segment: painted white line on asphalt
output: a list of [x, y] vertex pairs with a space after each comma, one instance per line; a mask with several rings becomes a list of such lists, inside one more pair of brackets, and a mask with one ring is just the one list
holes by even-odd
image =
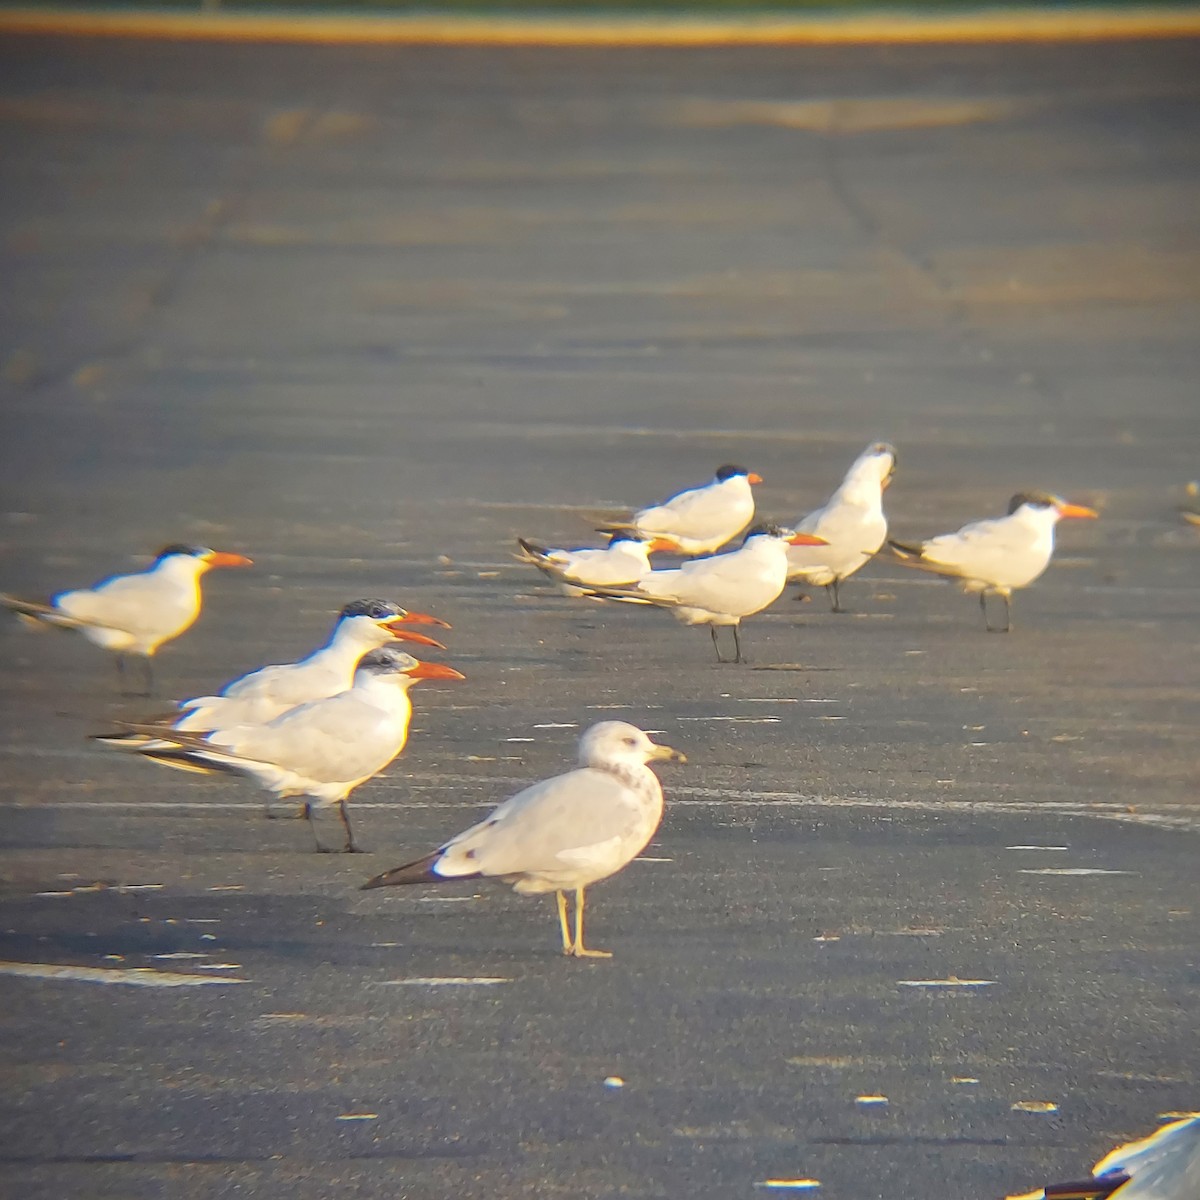
[[235, 984], [249, 982], [243, 978], [202, 976], [158, 971], [147, 968], [124, 969], [13, 962], [0, 962], [0, 973], [42, 979], [77, 981], [111, 985], [169, 988], [192, 986]]

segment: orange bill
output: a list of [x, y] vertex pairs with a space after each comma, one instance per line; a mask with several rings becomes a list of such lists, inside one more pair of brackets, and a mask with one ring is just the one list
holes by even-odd
[[796, 533], [787, 539], [788, 544], [798, 546], [821, 546], [828, 545], [827, 540], [819, 536], [805, 533]]
[[208, 559], [208, 567], [218, 568], [247, 567], [253, 565], [253, 560], [240, 554], [223, 552], [214, 552]]
[[679, 546], [672, 540], [668, 538], [654, 538], [648, 546], [648, 553], [669, 552], [679, 552]]
[[447, 649], [441, 642], [422, 634], [402, 628], [395, 624], [389, 624], [385, 627], [395, 640], [431, 647], [441, 650]]
[[1099, 517], [1098, 511], [1086, 506], [1064, 503], [1058, 506], [1059, 517], [1066, 518], [1094, 519]]
[[414, 679], [435, 679], [462, 680], [466, 678], [463, 674], [446, 664], [429, 662], [418, 662], [414, 667], [405, 673]]
[[430, 624], [447, 629], [453, 628], [448, 622], [429, 614], [409, 611], [404, 616], [395, 618], [396, 622], [404, 622], [414, 624]]
[[749, 483], [753, 485], [756, 484], [762, 484], [764, 481], [760, 475], [754, 472], [750, 472], [747, 477]]

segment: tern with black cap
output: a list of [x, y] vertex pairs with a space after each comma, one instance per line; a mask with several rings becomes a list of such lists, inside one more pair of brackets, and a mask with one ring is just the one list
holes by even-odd
[[[1047, 569], [1055, 548], [1055, 527], [1062, 518], [1091, 519], [1099, 515], [1094, 509], [1069, 502], [1054, 494], [1039, 491], [1018, 493], [1010, 500], [1007, 516], [971, 522], [955, 532], [913, 543], [889, 539], [888, 543], [899, 562], [958, 582], [965, 593], [978, 594], [987, 632], [1009, 632], [1011, 628], [1011, 592], [1031, 584]], [[1005, 625], [993, 627], [988, 618], [987, 596], [1000, 595], [1005, 605]]]
[[882, 494], [890, 483], [896, 468], [896, 451], [889, 443], [877, 442], [870, 445], [851, 465], [838, 488], [824, 505], [805, 516], [795, 527], [797, 531], [822, 536], [825, 546], [788, 548], [789, 579], [826, 587], [833, 612], [843, 612], [840, 603], [840, 585], [869, 561], [885, 542], [888, 528], [882, 505]]
[[650, 554], [661, 551], [679, 552], [677, 544], [667, 538], [653, 538], [633, 531], [619, 530], [612, 534], [607, 547], [567, 549], [548, 548], [523, 538], [517, 539], [522, 553], [516, 556], [519, 560], [533, 565], [549, 578], [556, 582], [563, 593], [570, 596], [584, 596], [590, 587], [631, 585], [651, 569]]
[[705, 485], [680, 492], [658, 504], [637, 511], [629, 521], [609, 523], [600, 527], [603, 531], [630, 530], [651, 538], [670, 539], [684, 555], [710, 554], [739, 535], [754, 519], [755, 501], [751, 485], [763, 482], [761, 477], [742, 466], [727, 464], [718, 468], [713, 479]]
[[[312, 805], [337, 806], [345, 834], [345, 852], [356, 852], [346, 806], [350, 792], [385, 769], [402, 752], [407, 742], [412, 706], [407, 692], [417, 681], [429, 679], [463, 680], [463, 674], [445, 664], [421, 662], [404, 652], [386, 646], [369, 652], [358, 665], [352, 687], [338, 694], [292, 708], [266, 724], [235, 725], [203, 733], [181, 732], [133, 722], [121, 723], [128, 731], [149, 735], [155, 741], [138, 752], [140, 756], [184, 770], [206, 773], [226, 772], [250, 777], [275, 797], [306, 797], [304, 813], [311, 823]], [[317, 837], [318, 851], [327, 850]]]
[[[176, 712], [143, 723], [159, 725], [165, 730], [204, 731], [244, 724], [262, 724], [301, 704], [332, 696], [351, 687], [359, 660], [369, 651], [398, 641], [445, 650], [443, 643], [406, 627], [412, 623], [450, 628], [446, 622], [425, 613], [408, 611], [393, 601], [372, 598], [353, 601], [342, 608], [328, 642], [298, 662], [262, 667], [227, 684], [219, 694], [185, 700]], [[119, 749], [143, 750], [153, 741], [144, 734], [124, 733], [95, 735], [94, 739]]]
[[[823, 539], [815, 535], [798, 533], [768, 524], [760, 524], [748, 532], [738, 550], [688, 561], [676, 568], [651, 571], [630, 588], [596, 588], [590, 593], [602, 598], [666, 608], [685, 625], [708, 625], [718, 661], [742, 662], [738, 627], [742, 619], [768, 608], [781, 594], [787, 582], [787, 547], [797, 545], [824, 545]], [[732, 628], [736, 655], [732, 660], [723, 659], [716, 630], [724, 625]]]
[[153, 692], [152, 658], [161, 646], [186, 631], [196, 621], [202, 606], [200, 579], [209, 569], [252, 566], [252, 560], [242, 555], [216, 551], [206, 547], [176, 543], [162, 548], [152, 565], [143, 571], [109, 578], [91, 588], [60, 592], [45, 604], [0, 594], [0, 605], [8, 608], [29, 624], [76, 631], [95, 644], [117, 654], [118, 675], [124, 682], [126, 654], [138, 655], [143, 661], [146, 694]]

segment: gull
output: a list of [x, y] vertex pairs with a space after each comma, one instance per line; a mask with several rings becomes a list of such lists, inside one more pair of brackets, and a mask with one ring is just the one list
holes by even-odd
[[346, 837], [345, 852], [356, 852], [345, 802], [352, 791], [387, 767], [405, 748], [412, 712], [408, 690], [423, 679], [464, 679], [461, 673], [445, 664], [423, 662], [388, 646], [369, 652], [358, 665], [352, 687], [338, 694], [294, 707], [265, 724], [233, 725], [202, 733], [168, 730], [152, 724], [122, 723], [124, 728], [155, 739], [139, 754], [170, 766], [202, 773], [226, 772], [250, 777], [276, 797], [307, 796], [303, 814], [310, 822], [319, 851], [325, 851], [312, 824], [312, 805], [337, 806]]
[[[334, 695], [351, 687], [359, 660], [368, 652], [396, 640], [445, 650], [445, 646], [434, 639], [402, 627], [406, 624], [425, 624], [451, 628], [447, 623], [426, 613], [409, 611], [392, 601], [370, 598], [351, 602], [342, 608], [329, 640], [305, 658], [293, 663], [261, 667], [227, 684], [218, 695], [193, 698], [180, 704], [177, 712], [143, 724], [160, 725], [164, 730], [205, 731], [237, 725], [263, 724], [295, 706]], [[111, 735], [93, 735], [93, 739], [122, 750], [145, 750], [153, 740], [141, 734], [127, 732]]]
[[882, 493], [889, 485], [896, 468], [896, 451], [889, 443], [877, 442], [867, 447], [849, 468], [841, 484], [824, 506], [808, 514], [795, 527], [797, 531], [820, 535], [828, 545], [815, 548], [799, 547], [788, 550], [789, 580], [799, 579], [827, 589], [833, 612], [845, 612], [840, 606], [840, 584], [869, 561], [883, 544], [887, 533], [887, 521], [882, 508]]
[[183, 633], [196, 621], [201, 608], [200, 577], [212, 568], [251, 566], [251, 558], [192, 545], [170, 544], [160, 551], [151, 567], [137, 573], [114, 576], [90, 588], [60, 592], [45, 604], [0, 594], [0, 602], [29, 624], [75, 630], [93, 643], [116, 653], [119, 678], [125, 681], [125, 654], [139, 655], [143, 662], [146, 696], [153, 691], [152, 659], [160, 646]]
[[755, 503], [751, 485], [761, 483], [763, 478], [741, 466], [727, 464], [718, 468], [713, 479], [705, 485], [680, 492], [659, 504], [637, 511], [629, 522], [608, 524], [600, 528], [605, 532], [631, 530], [650, 538], [668, 538], [686, 555], [710, 554], [734, 538], [749, 525], [754, 516]]
[[522, 538], [517, 539], [522, 552], [518, 557], [521, 561], [530, 563], [559, 585], [561, 591], [568, 596], [585, 596], [589, 587], [631, 585], [651, 569], [649, 555], [661, 551], [678, 551], [678, 544], [666, 538], [650, 538], [634, 531], [618, 530], [612, 534], [608, 546], [599, 548], [551, 549]]
[[1008, 1200], [1157, 1200], [1196, 1200], [1200, 1195], [1200, 1116], [1192, 1115], [1163, 1126], [1147, 1138], [1118, 1147], [1094, 1165], [1091, 1179], [1051, 1185], [1019, 1196], [1010, 1196]]
[[[583, 937], [585, 888], [618, 872], [645, 848], [662, 820], [663, 801], [661, 785], [646, 763], [653, 761], [687, 762], [683, 754], [667, 746], [654, 743], [644, 731], [624, 721], [603, 721], [587, 729], [580, 739], [577, 769], [530, 786], [497, 807], [490, 816], [417, 860], [374, 877], [363, 888], [493, 877], [509, 884], [520, 895], [555, 893], [564, 956], [610, 958], [612, 953], [585, 947]], [[567, 891], [575, 892], [574, 937], [568, 923]]]
[[[978, 594], [988, 632], [1010, 632], [1011, 628], [1011, 592], [1032, 583], [1045, 571], [1053, 554], [1055, 525], [1061, 518], [1096, 518], [1098, 514], [1094, 509], [1070, 503], [1058, 496], [1043, 492], [1026, 492], [1013, 496], [1006, 516], [969, 523], [957, 531], [912, 544], [889, 539], [888, 544], [900, 562], [947, 578], [959, 580], [963, 591]], [[987, 594], [998, 594], [1005, 603], [1006, 626], [993, 628], [988, 619]]]
[[632, 588], [595, 588], [589, 593], [600, 598], [665, 607], [682, 623], [709, 627], [718, 662], [723, 662], [716, 628], [729, 625], [733, 630], [735, 650], [734, 664], [742, 661], [738, 628], [741, 620], [770, 606], [784, 590], [788, 572], [787, 547], [799, 545], [824, 545], [824, 538], [811, 534], [794, 532], [763, 523], [748, 531], [739, 549], [718, 555], [694, 559], [674, 569], [652, 570], [640, 578]]

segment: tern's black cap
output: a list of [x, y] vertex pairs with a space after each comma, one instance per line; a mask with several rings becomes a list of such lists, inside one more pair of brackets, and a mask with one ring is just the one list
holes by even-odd
[[726, 464], [719, 467], [715, 473], [715, 477], [718, 481], [723, 482], [729, 479], [740, 476], [747, 477], [750, 473], [748, 469], [742, 466], [733, 464]]
[[1008, 514], [1013, 514], [1020, 508], [1027, 505], [1037, 508], [1057, 508], [1060, 503], [1059, 498], [1049, 493], [1037, 491], [1019, 493], [1013, 496], [1009, 503]]
[[201, 546], [178, 543], [172, 543], [161, 549], [156, 556], [156, 561], [160, 561], [168, 557], [179, 556], [187, 556], [201, 558], [213, 553], [211, 549]]
[[357, 670], [380, 675], [403, 673], [415, 667], [418, 661], [411, 655], [390, 647], [382, 647], [369, 652], [359, 661]]
[[406, 615], [406, 610], [394, 602], [388, 600], [376, 598], [366, 598], [351, 602], [344, 606], [339, 615], [340, 618], [349, 618], [359, 616], [366, 616], [378, 621]]

